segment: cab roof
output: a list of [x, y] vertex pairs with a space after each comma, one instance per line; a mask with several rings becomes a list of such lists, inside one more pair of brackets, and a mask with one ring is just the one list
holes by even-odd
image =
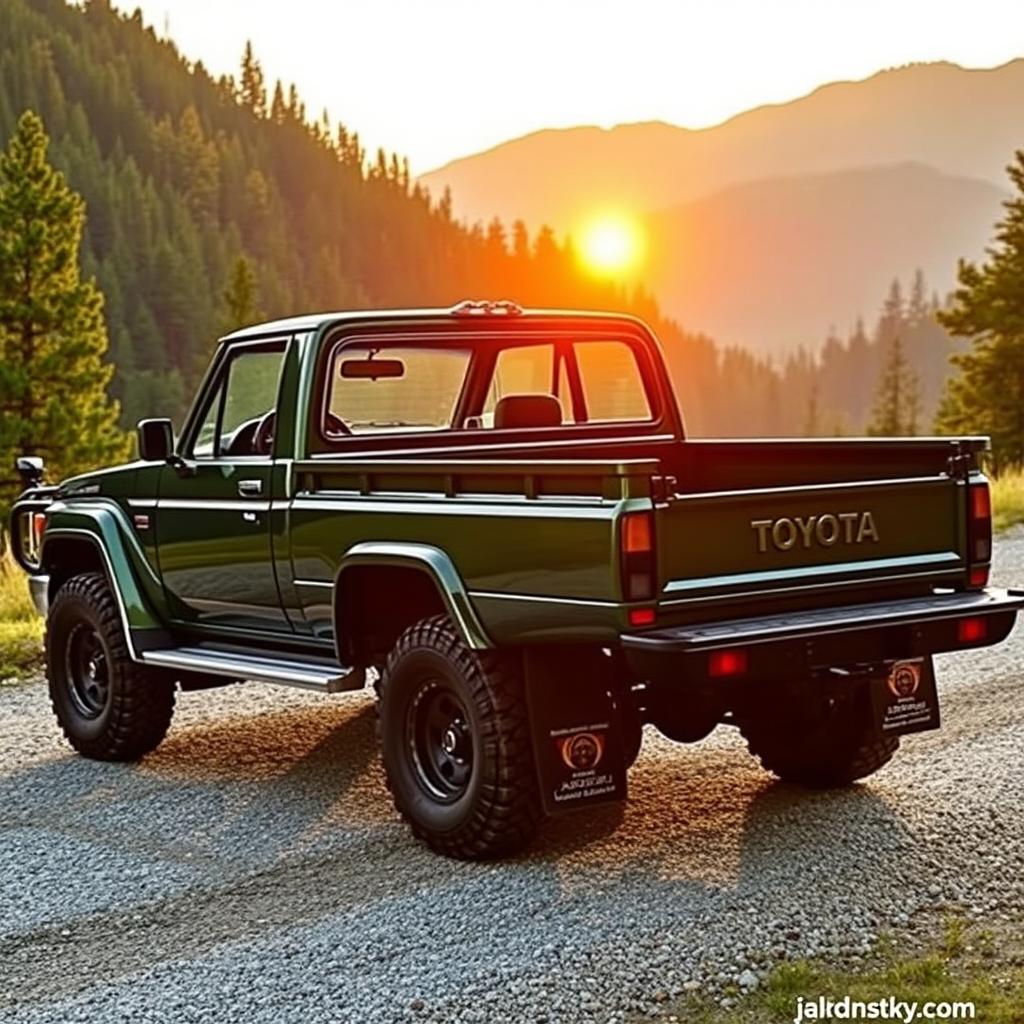
[[472, 319], [479, 322], [494, 323], [509, 319], [520, 320], [526, 318], [595, 318], [625, 320], [637, 322], [634, 316], [618, 313], [560, 309], [525, 309], [509, 301], [466, 300], [451, 307], [433, 307], [402, 309], [378, 309], [350, 310], [304, 314], [246, 326], [223, 336], [220, 342], [253, 337], [315, 331], [342, 323], [370, 320]]

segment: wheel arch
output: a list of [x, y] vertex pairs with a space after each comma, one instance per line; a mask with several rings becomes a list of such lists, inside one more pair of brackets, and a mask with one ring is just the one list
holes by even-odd
[[80, 508], [63, 503], [51, 507], [40, 553], [40, 569], [49, 576], [49, 598], [51, 602], [62, 585], [73, 576], [90, 571], [103, 573], [114, 595], [132, 658], [138, 661], [138, 651], [167, 643], [166, 634], [153, 597], [161, 592], [161, 586], [134, 539], [128, 537], [116, 514], [108, 504], [98, 504]]
[[493, 645], [473, 606], [465, 584], [447, 553], [433, 545], [373, 541], [356, 544], [343, 556], [335, 578], [333, 596], [333, 617], [338, 658], [344, 664], [373, 664], [393, 643], [406, 627], [430, 615], [446, 614], [468, 647], [477, 650], [489, 649]]

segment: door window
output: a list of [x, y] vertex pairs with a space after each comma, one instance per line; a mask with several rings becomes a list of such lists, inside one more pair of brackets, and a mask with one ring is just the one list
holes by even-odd
[[270, 454], [279, 381], [285, 346], [284, 341], [267, 345], [241, 347], [231, 355], [210, 398], [192, 449], [192, 456], [197, 459], [229, 456], [253, 456]]

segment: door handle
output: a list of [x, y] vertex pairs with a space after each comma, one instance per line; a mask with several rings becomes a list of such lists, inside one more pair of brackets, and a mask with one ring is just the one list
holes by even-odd
[[258, 479], [243, 479], [238, 481], [237, 489], [239, 494], [244, 497], [259, 497], [262, 493], [262, 480]]

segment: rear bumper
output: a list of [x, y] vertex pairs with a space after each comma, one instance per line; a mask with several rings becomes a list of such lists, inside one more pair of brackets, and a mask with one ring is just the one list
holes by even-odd
[[[992, 589], [951, 593], [879, 603], [834, 607], [787, 614], [674, 627], [624, 635], [620, 641], [632, 671], [641, 678], [679, 678], [680, 674], [706, 680], [711, 652], [740, 648], [744, 653], [745, 676], [788, 677], [827, 667], [882, 662], [998, 643], [1007, 636], [1024, 601], [1024, 591]], [[978, 619], [983, 625], [972, 627], [966, 640], [959, 624], [964, 619]]]

